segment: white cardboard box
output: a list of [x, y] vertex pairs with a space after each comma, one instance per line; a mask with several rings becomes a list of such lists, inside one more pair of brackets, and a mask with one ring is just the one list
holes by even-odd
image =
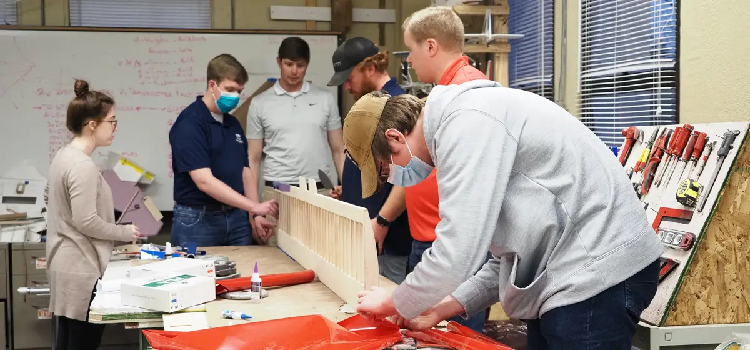
[[215, 278], [215, 270], [214, 261], [211, 260], [176, 257], [130, 268], [125, 276], [128, 278], [139, 278], [163, 274], [185, 274]]
[[161, 274], [140, 278], [123, 280], [121, 287], [121, 303], [125, 306], [130, 306], [165, 312], [174, 312], [211, 301], [216, 299], [215, 278], [185, 274]]

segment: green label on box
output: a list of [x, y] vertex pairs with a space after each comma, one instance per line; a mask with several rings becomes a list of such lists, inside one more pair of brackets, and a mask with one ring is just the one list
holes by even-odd
[[190, 279], [196, 276], [184, 274], [182, 275], [176, 276], [164, 279], [151, 282], [143, 285], [145, 287], [157, 288], [163, 286], [171, 284], [180, 283]]

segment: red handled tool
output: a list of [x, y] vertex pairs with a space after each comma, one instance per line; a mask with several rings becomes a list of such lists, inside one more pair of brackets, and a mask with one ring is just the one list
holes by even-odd
[[679, 127], [680, 131], [674, 138], [673, 148], [671, 149], [670, 156], [667, 163], [667, 167], [664, 172], [660, 175], [658, 180], [656, 184], [657, 187], [660, 187], [664, 179], [664, 176], [668, 173], [667, 179], [671, 178], [672, 173], [678, 162], [679, 158], [682, 154], [685, 147], [693, 131], [693, 126], [689, 124], [684, 124], [683, 127]]
[[672, 137], [672, 130], [667, 128], [662, 131], [662, 135], [657, 140], [652, 148], [651, 155], [644, 170], [643, 180], [636, 192], [641, 196], [645, 195], [649, 190], [655, 178], [661, 159], [665, 152], [665, 147]]
[[631, 152], [634, 143], [638, 135], [639, 131], [636, 127], [630, 127], [622, 130], [622, 134], [626, 139], [625, 144], [619, 158], [620, 163], [624, 166]]

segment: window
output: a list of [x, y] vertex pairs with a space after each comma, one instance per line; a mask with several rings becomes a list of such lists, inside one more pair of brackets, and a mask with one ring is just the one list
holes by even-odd
[[16, 0], [0, 0], [0, 25], [17, 25], [17, 5]]
[[210, 0], [74, 0], [70, 0], [70, 26], [113, 27], [162, 28], [179, 29], [211, 29], [211, 19]]
[[509, 0], [510, 14], [508, 20], [508, 32], [512, 34], [524, 34], [523, 38], [510, 40], [511, 50], [509, 57], [509, 81], [510, 87], [529, 91], [545, 97], [549, 99], [553, 99], [553, 76], [554, 32], [553, 23], [554, 13], [553, 0]]
[[581, 24], [579, 74], [580, 112], [581, 120], [609, 146], [619, 146], [623, 143], [622, 129], [631, 126], [646, 126], [672, 124], [677, 123], [677, 57], [676, 53], [677, 33], [677, 15], [676, 0], [580, 0], [580, 18]]

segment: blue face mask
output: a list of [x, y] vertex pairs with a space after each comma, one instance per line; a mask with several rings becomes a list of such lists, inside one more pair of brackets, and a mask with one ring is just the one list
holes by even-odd
[[220, 97], [216, 101], [217, 108], [223, 113], [228, 113], [237, 107], [240, 100], [240, 94], [235, 92], [224, 92], [217, 88], [220, 92]]
[[416, 185], [427, 178], [434, 168], [412, 154], [408, 143], [406, 143], [407, 149], [412, 157], [405, 167], [394, 164], [392, 158], [391, 161], [388, 182], [396, 186], [404, 187], [408, 187]]

